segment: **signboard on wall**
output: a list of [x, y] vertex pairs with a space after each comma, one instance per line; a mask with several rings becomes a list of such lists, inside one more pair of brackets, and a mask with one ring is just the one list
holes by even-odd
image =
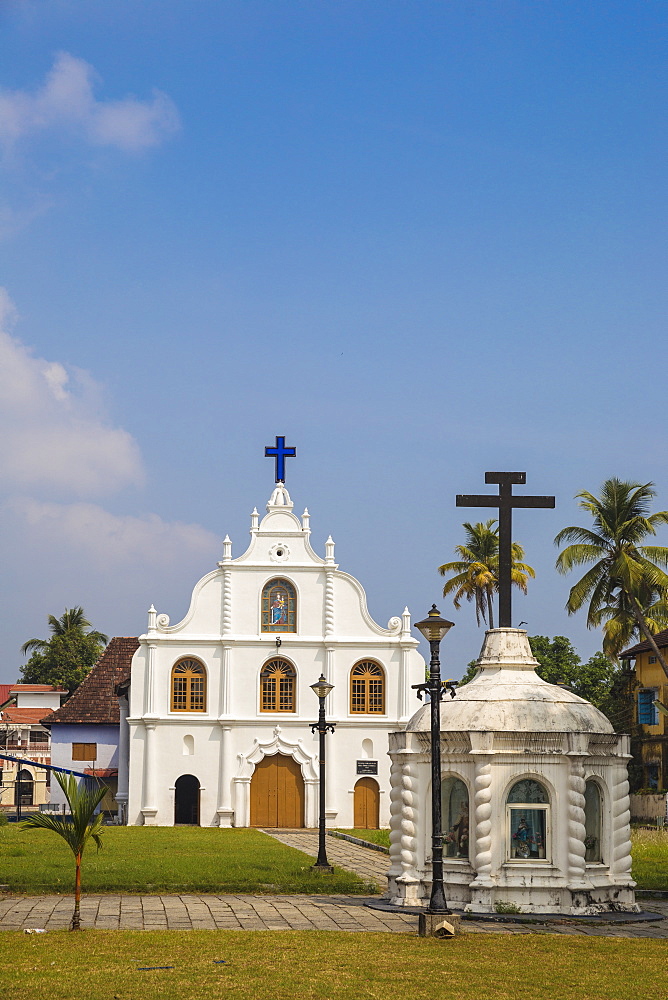
[[356, 765], [356, 773], [359, 775], [378, 775], [378, 760], [357, 760]]

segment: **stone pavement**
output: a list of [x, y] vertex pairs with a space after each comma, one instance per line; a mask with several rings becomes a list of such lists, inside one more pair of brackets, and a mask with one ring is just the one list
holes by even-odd
[[[206, 929], [247, 930], [328, 930], [351, 931], [393, 931], [416, 933], [418, 917], [401, 914], [388, 914], [368, 909], [358, 897], [314, 897], [306, 895], [264, 896], [236, 895], [193, 895], [128, 896], [127, 895], [83, 895], [81, 906], [82, 927], [95, 929], [180, 930]], [[0, 930], [18, 930], [23, 928], [66, 929], [71, 919], [73, 907], [73, 897], [52, 895], [39, 897], [9, 897], [0, 901]]]
[[[133, 896], [116, 894], [86, 895], [81, 899], [82, 926], [95, 929], [180, 930], [206, 929], [257, 930], [333, 930], [357, 932], [371, 931], [417, 933], [418, 916], [397, 912], [389, 913], [365, 907], [363, 898], [350, 896], [264, 895], [226, 895], [194, 894]], [[546, 933], [625, 937], [668, 938], [668, 899], [645, 899], [641, 904], [645, 909], [663, 913], [664, 919], [658, 922], [622, 924], [530, 924], [465, 920], [462, 930], [475, 933]], [[63, 929], [68, 927], [73, 907], [72, 896], [50, 895], [46, 896], [0, 896], [0, 930], [19, 930], [24, 928]], [[386, 855], [328, 836], [327, 851], [329, 860], [339, 866], [358, 873], [364, 879], [384, 886], [389, 859]], [[272, 831], [271, 835], [313, 857], [317, 856], [317, 834], [310, 831]]]
[[[344, 869], [358, 874], [364, 881], [376, 884], [382, 893], [388, 888], [386, 874], [390, 866], [390, 860], [387, 854], [369, 849], [329, 835], [326, 839], [327, 857], [330, 863]], [[318, 844], [319, 840], [317, 831], [263, 830], [268, 834], [286, 845], [299, 850], [315, 858], [318, 854]]]

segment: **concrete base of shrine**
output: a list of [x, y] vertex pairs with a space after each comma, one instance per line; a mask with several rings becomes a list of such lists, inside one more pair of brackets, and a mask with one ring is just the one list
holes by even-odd
[[[575, 885], [569, 885], [551, 875], [542, 873], [529, 876], [523, 885], [518, 879], [507, 876], [504, 880], [473, 878], [467, 883], [462, 872], [462, 881], [446, 882], [446, 897], [448, 905], [460, 912], [491, 915], [504, 914], [583, 916], [594, 916], [610, 913], [628, 913], [635, 916], [641, 909], [635, 901], [634, 889], [635, 883], [611, 885], [609, 878], [600, 876]], [[431, 893], [431, 880], [424, 876], [418, 879], [390, 878], [387, 900], [393, 907], [425, 912]]]

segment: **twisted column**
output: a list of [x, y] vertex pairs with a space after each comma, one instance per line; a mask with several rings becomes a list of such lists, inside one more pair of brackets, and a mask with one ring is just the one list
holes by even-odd
[[628, 773], [626, 763], [615, 765], [613, 773], [612, 830], [613, 848], [611, 870], [617, 875], [631, 879], [630, 807]]
[[401, 838], [402, 834], [401, 827], [402, 799], [402, 763], [392, 758], [390, 773], [390, 843], [389, 853], [390, 859], [390, 868], [388, 872], [388, 877], [396, 876], [402, 872], [401, 857]]
[[417, 805], [418, 801], [416, 767], [410, 762], [406, 762], [402, 764], [401, 784], [400, 861], [403, 877], [414, 878], [417, 859], [416, 854], [417, 841], [415, 835], [416, 831]]
[[223, 604], [222, 631], [223, 635], [229, 635], [232, 630], [232, 601], [231, 584], [232, 574], [228, 567], [223, 570]]
[[585, 855], [585, 792], [584, 766], [580, 758], [573, 758], [570, 763], [568, 782], [568, 872], [570, 881], [584, 881], [586, 872]]
[[492, 781], [491, 772], [491, 762], [478, 760], [475, 765], [474, 788], [475, 830], [475, 867], [478, 878], [489, 876], [492, 867], [491, 808], [491, 785]]
[[328, 637], [334, 634], [334, 580], [332, 571], [326, 571], [325, 590], [325, 636]]

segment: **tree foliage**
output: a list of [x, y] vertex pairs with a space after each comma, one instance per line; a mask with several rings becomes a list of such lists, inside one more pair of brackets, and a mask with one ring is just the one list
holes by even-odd
[[[465, 544], [454, 547], [459, 559], [439, 566], [439, 573], [443, 576], [453, 574], [443, 587], [443, 596], [453, 595], [454, 608], [459, 609], [464, 598], [475, 605], [477, 625], [481, 625], [481, 620], [490, 628], [494, 628], [493, 607], [493, 595], [498, 592], [499, 546], [498, 526], [495, 518], [484, 522], [472, 523], [464, 522]], [[528, 579], [536, 577], [534, 570], [524, 562], [524, 549], [519, 543], [513, 542], [511, 549], [511, 582], [526, 594]]]
[[21, 668], [21, 682], [26, 683], [44, 683], [67, 689], [71, 694], [87, 675], [102, 653], [108, 640], [106, 635], [93, 629], [80, 606], [67, 610], [59, 619], [49, 614], [48, 619], [51, 635], [48, 640], [30, 639], [20, 649], [25, 654], [32, 651], [32, 655]]
[[668, 547], [644, 544], [647, 539], [655, 536], [657, 527], [668, 523], [668, 511], [650, 512], [651, 502], [656, 494], [653, 483], [640, 484], [612, 478], [603, 483], [598, 497], [585, 490], [577, 494], [581, 508], [591, 516], [594, 528], [571, 526], [561, 529], [554, 543], [571, 542], [558, 556], [556, 565], [559, 573], [566, 573], [576, 567], [593, 564], [570, 590], [566, 608], [571, 615], [587, 605], [587, 625], [591, 628], [603, 626], [603, 652], [613, 659], [635, 639], [647, 639], [667, 677], [668, 664], [652, 637], [668, 625], [668, 575], [664, 570], [668, 565]]

